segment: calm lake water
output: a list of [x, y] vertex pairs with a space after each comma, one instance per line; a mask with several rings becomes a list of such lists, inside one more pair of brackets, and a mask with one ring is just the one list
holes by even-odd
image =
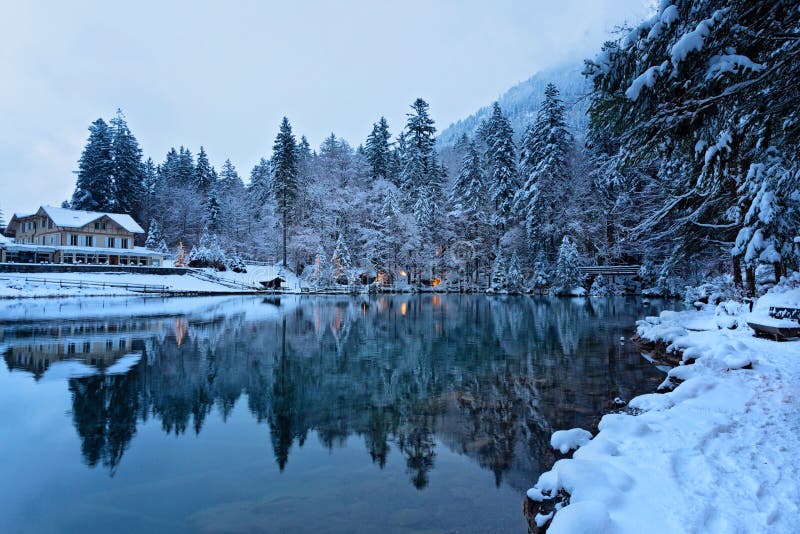
[[548, 437], [557, 429], [592, 426], [617, 396], [625, 399], [653, 389], [664, 375], [643, 359], [630, 341], [635, 319], [661, 311], [658, 301], [646, 308], [635, 298], [565, 299], [463, 295], [407, 295], [365, 298], [333, 297], [36, 300], [0, 302], [0, 509], [0, 532], [253, 531], [288, 532], [524, 532], [523, 493], [554, 460]]

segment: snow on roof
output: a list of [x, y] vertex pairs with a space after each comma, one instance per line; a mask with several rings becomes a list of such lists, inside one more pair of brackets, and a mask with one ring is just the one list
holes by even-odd
[[84, 226], [104, 216], [108, 217], [118, 224], [127, 231], [134, 233], [145, 233], [141, 227], [130, 215], [102, 212], [96, 212], [75, 210], [44, 205], [42, 208], [53, 221], [56, 226], [71, 228], [76, 228]]
[[12, 243], [12, 241], [8, 238], [1, 234], [0, 235], [0, 245], [3, 245]]

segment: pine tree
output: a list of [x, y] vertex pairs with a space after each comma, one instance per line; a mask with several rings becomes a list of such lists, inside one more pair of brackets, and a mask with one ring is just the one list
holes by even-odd
[[477, 211], [486, 198], [486, 194], [483, 175], [481, 159], [474, 141], [469, 141], [465, 134], [464, 139], [464, 143], [466, 150], [463, 157], [459, 174], [454, 183], [451, 193], [452, 202], [461, 204], [462, 209], [467, 210]]
[[144, 181], [145, 171], [142, 160], [142, 151], [136, 139], [130, 131], [122, 111], [118, 108], [116, 116], [109, 122], [112, 135], [112, 152], [115, 196], [114, 209], [119, 212], [138, 216], [139, 212], [144, 201]]
[[589, 293], [592, 296], [608, 296], [610, 293], [609, 289], [606, 284], [604, 278], [602, 274], [598, 274], [595, 278], [591, 286]]
[[179, 150], [176, 168], [176, 179], [178, 184], [184, 187], [192, 187], [195, 182], [195, 165], [193, 157], [190, 150], [181, 146]]
[[391, 149], [389, 128], [388, 123], [384, 117], [381, 117], [379, 121], [373, 125], [372, 131], [367, 138], [364, 151], [367, 160], [370, 165], [373, 179], [385, 178], [390, 179], [391, 157]]
[[104, 120], [99, 117], [89, 128], [90, 134], [85, 148], [79, 161], [79, 169], [76, 187], [70, 203], [73, 209], [93, 211], [113, 212], [115, 207], [114, 168], [114, 162], [112, 156], [112, 132]]
[[328, 282], [328, 273], [329, 273], [324, 250], [322, 246], [320, 245], [314, 258], [312, 265], [310, 266], [309, 283], [315, 288], [324, 287]]
[[197, 158], [194, 174], [194, 184], [197, 191], [202, 195], [207, 195], [209, 191], [214, 184], [214, 179], [213, 170], [203, 146], [201, 146]]
[[278, 211], [282, 220], [283, 253], [282, 266], [287, 268], [287, 239], [288, 225], [297, 197], [299, 186], [297, 176], [297, 153], [295, 141], [288, 119], [284, 117], [274, 144], [272, 161], [273, 189], [276, 199]]
[[206, 204], [207, 220], [206, 226], [209, 231], [213, 233], [218, 233], [221, 225], [221, 210], [219, 202], [217, 199], [216, 192], [212, 190], [209, 194]]
[[401, 188], [406, 194], [411, 206], [417, 201], [421, 187], [429, 187], [440, 182], [439, 171], [435, 155], [435, 140], [434, 135], [436, 131], [433, 120], [429, 116], [429, 104], [419, 97], [412, 105], [413, 113], [408, 113], [405, 134], [402, 139], [403, 151], [400, 155], [402, 159]]
[[507, 278], [507, 287], [509, 292], [514, 293], [520, 293], [524, 292], [524, 279], [517, 254], [514, 251], [509, 262]]
[[5, 231], [6, 227], [6, 223], [4, 219], [4, 216], [2, 208], [0, 208], [0, 234], [1, 234]]
[[146, 240], [144, 245], [147, 249], [166, 254], [168, 253], [168, 248], [161, 232], [160, 226], [157, 220], [155, 218], [151, 219]]
[[581, 287], [580, 260], [578, 252], [574, 243], [570, 240], [568, 236], [564, 236], [560, 245], [555, 270], [553, 284], [553, 289], [556, 294], [563, 295], [573, 294], [573, 292]]
[[534, 260], [533, 275], [531, 282], [531, 287], [538, 292], [543, 292], [549, 285], [550, 275], [547, 262], [543, 251], [539, 249]]
[[519, 186], [518, 182], [513, 131], [508, 120], [503, 114], [498, 102], [494, 102], [492, 116], [481, 127], [480, 133], [486, 145], [484, 156], [488, 169], [488, 193], [495, 207], [495, 224], [501, 231], [509, 221], [511, 216], [512, 202]]
[[507, 275], [508, 271], [505, 259], [501, 249], [498, 247], [495, 251], [495, 257], [491, 273], [490, 287], [492, 291], [499, 292], [507, 290]]
[[526, 230], [529, 240], [540, 240], [544, 236], [555, 236], [562, 232], [566, 193], [570, 186], [570, 175], [569, 154], [573, 141], [565, 122], [565, 108], [559, 96], [558, 89], [552, 84], [548, 84], [545, 90], [545, 98], [541, 105], [535, 123], [526, 129], [523, 139], [520, 154], [520, 165], [523, 183], [515, 197], [515, 207], [524, 214]]
[[343, 283], [349, 283], [352, 267], [352, 265], [349, 248], [341, 232], [338, 237], [334, 251], [331, 260], [331, 277], [334, 282], [342, 284], [342, 280], [347, 280]]

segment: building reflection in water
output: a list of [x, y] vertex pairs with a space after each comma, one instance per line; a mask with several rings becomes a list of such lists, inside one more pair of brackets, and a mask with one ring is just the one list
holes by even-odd
[[[504, 481], [521, 490], [555, 461], [548, 441], [553, 429], [591, 426], [616, 396], [626, 398], [651, 389], [662, 377], [642, 360], [634, 346], [618, 343], [620, 333], [627, 333], [639, 313], [633, 299], [571, 300], [540, 298], [488, 298], [476, 295], [408, 295], [360, 299], [291, 297], [275, 302], [254, 302], [243, 311], [236, 304], [169, 317], [98, 319], [0, 324], [0, 344], [8, 369], [29, 371], [38, 381], [57, 362], [81, 361], [84, 371], [68, 379], [74, 426], [81, 440], [83, 457], [89, 466], [103, 465], [113, 474], [142, 421], [156, 419], [167, 434], [201, 433], [205, 419], [215, 411], [225, 421], [241, 398], [256, 421], [269, 425], [273, 457], [281, 471], [289, 463], [293, 447], [301, 447], [313, 431], [327, 448], [340, 447], [350, 436], [360, 436], [372, 462], [382, 469], [392, 448], [403, 454], [410, 483], [418, 489], [426, 488], [440, 445], [467, 456], [492, 473], [498, 486]], [[116, 362], [133, 354], [139, 359], [128, 369], [112, 373]]]

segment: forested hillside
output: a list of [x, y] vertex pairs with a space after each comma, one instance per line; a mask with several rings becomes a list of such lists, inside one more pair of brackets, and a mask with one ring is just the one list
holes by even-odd
[[168, 245], [199, 243], [202, 232], [217, 239], [224, 249], [247, 256], [279, 258], [286, 266], [321, 284], [353, 281], [362, 273], [414, 282], [436, 280], [513, 292], [534, 289], [568, 293], [581, 283], [577, 264], [642, 263], [641, 283], [662, 295], [726, 272], [738, 290], [754, 292], [759, 271], [775, 277], [798, 263], [793, 241], [798, 223], [798, 40], [800, 13], [795, 2], [727, 0], [662, 2], [655, 15], [603, 47], [596, 58], [585, 61], [583, 82], [570, 68], [537, 75], [512, 89], [492, 106], [448, 128], [438, 139], [434, 110], [421, 98], [412, 102], [404, 125], [391, 125], [378, 116], [371, 132], [355, 146], [332, 134], [316, 150], [283, 119], [273, 147], [253, 169], [242, 174], [227, 160], [219, 172], [210, 165], [204, 149], [173, 148], [160, 163], [144, 158], [121, 113], [108, 123], [100, 119], [92, 124], [71, 204], [74, 208], [130, 211], [147, 227], [156, 221]]

